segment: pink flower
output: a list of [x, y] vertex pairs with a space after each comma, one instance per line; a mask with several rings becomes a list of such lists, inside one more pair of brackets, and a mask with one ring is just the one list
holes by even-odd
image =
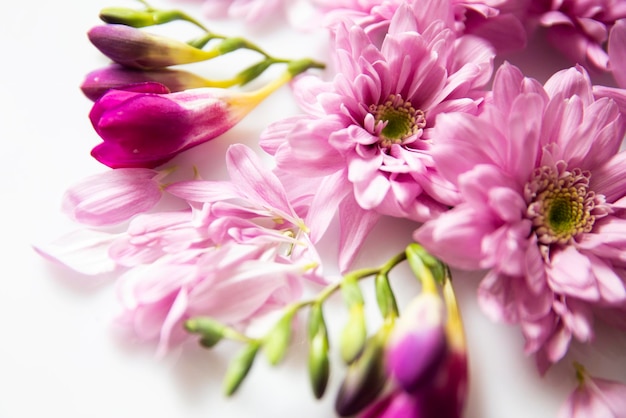
[[[455, 39], [453, 32], [440, 21], [433, 21], [418, 32], [418, 21], [412, 9], [403, 4], [394, 14], [389, 32], [380, 46], [358, 26], [338, 28], [334, 48], [338, 69], [333, 82], [324, 82], [312, 77], [303, 77], [295, 83], [296, 93], [306, 113], [271, 125], [262, 135], [261, 146], [276, 157], [279, 169], [304, 178], [318, 179], [319, 195], [316, 200], [327, 202], [326, 207], [335, 210], [344, 202], [355, 201], [362, 210], [421, 221], [440, 214], [457, 199], [455, 189], [439, 175], [429, 154], [429, 149], [435, 138], [430, 134], [437, 114], [444, 112], [477, 112], [482, 99], [480, 89], [489, 79], [493, 54], [488, 46], [475, 38]], [[342, 212], [342, 224], [354, 215]], [[349, 235], [344, 228], [342, 236]], [[413, 51], [408, 57], [406, 50]]]
[[124, 90], [110, 90], [95, 102], [89, 116], [96, 131], [104, 142], [92, 149], [92, 156], [102, 163], [112, 168], [129, 167], [153, 168], [165, 163], [182, 151], [215, 138], [232, 128], [237, 123], [271, 92], [263, 89], [248, 93], [216, 88], [200, 88], [171, 93], [163, 86], [157, 83], [146, 83], [142, 85], [134, 85]]
[[203, 9], [206, 15], [211, 18], [223, 18], [225, 17], [244, 20], [250, 24], [258, 24], [285, 12], [285, 10], [288, 6], [288, 0], [204, 0]]
[[122, 276], [117, 283], [119, 297], [123, 305], [123, 311], [119, 318], [119, 324], [128, 327], [141, 340], [159, 340], [159, 353], [164, 353], [170, 344], [179, 342], [187, 336], [183, 329], [183, 322], [193, 316], [208, 316], [235, 326], [245, 325], [248, 320], [293, 301], [300, 295], [299, 276], [305, 272], [306, 265], [286, 264], [274, 260], [276, 248], [230, 242], [203, 252], [198, 258], [190, 259], [175, 256], [161, 258], [154, 262], [135, 267]]
[[526, 45], [527, 35], [523, 22], [526, 12], [528, 0], [455, 0], [451, 1], [433, 0], [426, 3], [419, 0], [404, 1], [400, 0], [375, 1], [363, 0], [349, 0], [332, 2], [324, 0], [318, 0], [313, 2], [319, 6], [325, 14], [324, 23], [330, 27], [336, 27], [339, 22], [349, 19], [366, 29], [371, 35], [385, 31], [389, 24], [394, 13], [401, 4], [408, 3], [418, 16], [418, 20], [425, 25], [435, 20], [443, 20], [458, 36], [467, 35], [472, 35], [480, 37], [487, 41], [499, 52], [521, 49]]
[[463, 202], [436, 219], [428, 222], [415, 232], [414, 238], [436, 256], [459, 268], [489, 270], [479, 288], [479, 298], [483, 309], [494, 319], [520, 324], [526, 340], [526, 352], [536, 354], [541, 371], [564, 356], [572, 337], [589, 342], [593, 335], [592, 320], [594, 307], [624, 308], [626, 304], [624, 249], [626, 244], [624, 203], [626, 196], [623, 177], [626, 154], [618, 152], [624, 133], [624, 122], [615, 103], [605, 98], [594, 100], [589, 77], [580, 66], [556, 73], [544, 86], [531, 79], [524, 78], [517, 68], [505, 63], [497, 72], [491, 99], [480, 116], [461, 114], [440, 116], [434, 134], [438, 139], [433, 148], [434, 158], [443, 176], [458, 186]]
[[137, 214], [148, 211], [160, 201], [162, 194], [162, 187], [160, 180], [169, 172], [159, 172], [151, 169], [135, 168], [125, 168], [127, 169], [112, 170], [85, 178], [68, 189], [63, 198], [63, 210], [71, 218], [85, 225], [96, 226], [110, 225], [125, 221]]
[[615, 418], [626, 418], [626, 385], [622, 383], [618, 382], [589, 376], [582, 366], [577, 366], [577, 373], [579, 380], [579, 385], [568, 398], [561, 408], [559, 412], [558, 418], [585, 418], [592, 417]]
[[[299, 296], [303, 278], [321, 281], [320, 260], [309, 237], [309, 230], [298, 211], [293, 208], [285, 190], [277, 177], [261, 164], [259, 157], [244, 145], [233, 145], [227, 152], [227, 168], [232, 180], [213, 182], [198, 180], [173, 183], [164, 189], [172, 195], [185, 201], [190, 207], [186, 210], [146, 213], [132, 217], [125, 232], [115, 234], [93, 231], [71, 235], [53, 245], [37, 247], [43, 255], [84, 272], [95, 274], [116, 269], [125, 269], [117, 284], [123, 308], [119, 323], [141, 340], [159, 340], [159, 352], [164, 352], [170, 344], [182, 341], [186, 335], [181, 324], [191, 316], [210, 316], [234, 326], [244, 326], [251, 319], [283, 306]], [[155, 170], [141, 169], [113, 170], [107, 177], [122, 178], [130, 171], [155, 174]], [[96, 208], [104, 205], [106, 220], [121, 216], [101, 201]], [[133, 196], [124, 185], [113, 192], [119, 194], [123, 202]], [[117, 209], [124, 214], [130, 209]]]
[[560, 1], [534, 0], [531, 9], [531, 15], [537, 16], [538, 24], [548, 28], [548, 38], [551, 43], [573, 62], [595, 70], [608, 70], [608, 62], [609, 58], [604, 48], [608, 38], [609, 32], [617, 20], [626, 17], [626, 4], [621, 0], [564, 0]]

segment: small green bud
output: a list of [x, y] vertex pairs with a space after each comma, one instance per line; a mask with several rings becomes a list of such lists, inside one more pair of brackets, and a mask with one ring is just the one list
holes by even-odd
[[136, 28], [147, 27], [172, 22], [178, 20], [187, 21], [205, 29], [203, 25], [183, 12], [178, 10], [161, 10], [153, 9], [139, 10], [122, 7], [109, 7], [101, 10], [99, 16], [102, 21], [111, 24], [120, 24]]
[[330, 373], [330, 364], [328, 355], [329, 345], [327, 331], [322, 311], [321, 304], [317, 303], [311, 306], [309, 322], [309, 346], [308, 365], [310, 381], [314, 395], [318, 400], [322, 397], [326, 389]]
[[237, 73], [236, 79], [240, 80], [240, 85], [244, 85], [250, 82], [255, 79], [259, 76], [273, 64], [272, 60], [266, 59], [245, 69], [238, 74]]
[[351, 279], [344, 279], [341, 284], [341, 289], [344, 300], [348, 306], [352, 306], [354, 304], [363, 304], [364, 301], [361, 290], [358, 284], [357, 280]]
[[395, 297], [390, 285], [389, 280], [387, 275], [383, 273], [376, 274], [375, 281], [376, 297], [380, 312], [383, 317], [386, 318], [393, 316], [398, 316], [399, 313]]
[[293, 77], [306, 71], [312, 68], [317, 68], [321, 69], [326, 68], [324, 64], [317, 62], [311, 59], [303, 59], [299, 60], [295, 60], [290, 62], [287, 66], [287, 72]]
[[102, 21], [111, 24], [122, 24], [133, 27], [138, 28], [150, 26], [158, 24], [155, 19], [155, 13], [152, 11], [142, 11], [134, 9], [121, 7], [109, 7], [101, 10], [99, 16]]
[[185, 321], [184, 326], [188, 332], [201, 335], [200, 344], [206, 347], [212, 347], [224, 338], [227, 328], [225, 325], [209, 317], [195, 317]]
[[416, 243], [413, 243], [407, 246], [406, 251], [407, 259], [411, 268], [416, 276], [422, 278], [426, 270], [428, 270], [428, 274], [432, 275], [435, 282], [441, 285], [445, 282], [446, 274], [446, 270], [444, 264], [425, 250], [422, 246]]
[[226, 54], [233, 51], [247, 47], [248, 43], [245, 39], [236, 37], [231, 38], [227, 38], [223, 40], [218, 44], [216, 48], [215, 48], [220, 55]]
[[252, 366], [253, 363], [260, 346], [258, 341], [251, 342], [240, 351], [237, 356], [232, 359], [226, 372], [223, 383], [223, 386], [226, 396], [230, 396], [235, 393], [247, 375]]
[[270, 364], [277, 365], [284, 357], [290, 341], [292, 328], [292, 320], [296, 310], [289, 310], [274, 326], [266, 336], [263, 343], [263, 349]]
[[355, 303], [350, 307], [348, 320], [341, 334], [340, 341], [340, 350], [343, 360], [348, 364], [354, 361], [363, 349], [367, 336], [366, 323], [363, 308], [363, 304]]

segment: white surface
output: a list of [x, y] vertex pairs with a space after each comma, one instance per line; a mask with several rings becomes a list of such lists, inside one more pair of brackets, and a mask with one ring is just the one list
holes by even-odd
[[[98, 22], [97, 15], [101, 7], [135, 4], [129, 1], [35, 0], [4, 4], [0, 36], [2, 95], [0, 126], [3, 162], [0, 171], [3, 182], [1, 229], [2, 243], [0, 293], [0, 418], [62, 417], [67, 418], [215, 417], [314, 418], [333, 416], [332, 405], [342, 369], [337, 361], [328, 394], [322, 402], [315, 401], [309, 391], [303, 347], [295, 344], [286, 363], [271, 371], [261, 357], [237, 395], [225, 400], [219, 387], [231, 345], [226, 344], [213, 353], [191, 344], [161, 360], [153, 357], [153, 348], [122, 342], [111, 334], [108, 323], [117, 306], [110, 278], [88, 279], [42, 260], [29, 246], [35, 241], [55, 238], [75, 227], [59, 211], [60, 197], [70, 184], [90, 174], [105, 170], [88, 155], [98, 139], [87, 118], [91, 104], [77, 88], [87, 72], [108, 62], [89, 43], [84, 33]], [[555, 418], [557, 409], [574, 384], [570, 363], [574, 358], [586, 363], [592, 373], [610, 378], [626, 377], [625, 337], [608, 332], [600, 332], [601, 345], [596, 349], [573, 347], [572, 355], [541, 379], [535, 370], [533, 360], [522, 355], [522, 340], [517, 329], [491, 323], [478, 311], [473, 293], [479, 277], [458, 276], [455, 280], [467, 330], [471, 362], [470, 398], [466, 416], [470, 418]], [[293, 111], [285, 88], [253, 112], [233, 133], [201, 147], [209, 154], [222, 153], [228, 144], [245, 135], [251, 145], [261, 124]], [[388, 221], [377, 229], [377, 234], [389, 240], [383, 250], [370, 241], [361, 258], [379, 261], [400, 250], [410, 237], [411, 225], [400, 221]], [[287, 36], [284, 30], [265, 34], [257, 42], [284, 56], [300, 56], [309, 44], [317, 57], [321, 47], [302, 35]], [[221, 26], [223, 32], [246, 35], [241, 25]], [[580, 353], [593, 353], [595, 360], [588, 362]], [[162, 0], [154, 5], [169, 4]]]

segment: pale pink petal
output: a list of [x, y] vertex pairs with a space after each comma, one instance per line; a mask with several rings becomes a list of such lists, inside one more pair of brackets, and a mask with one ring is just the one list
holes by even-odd
[[572, 246], [567, 246], [560, 250], [552, 252], [550, 265], [547, 270], [549, 283], [552, 290], [558, 293], [571, 295], [580, 298], [593, 301], [598, 299], [600, 295], [598, 287], [593, 275], [590, 260], [579, 252]]
[[341, 203], [339, 209], [340, 236], [339, 245], [339, 266], [341, 273], [345, 272], [349, 269], [366, 238], [381, 217], [377, 212], [362, 209], [352, 196], [347, 196]]
[[117, 235], [104, 232], [86, 229], [75, 231], [49, 243], [35, 244], [33, 247], [38, 253], [48, 259], [66, 266], [83, 274], [90, 275], [96, 275], [110, 272], [116, 269], [116, 263], [109, 256], [108, 251], [110, 246], [117, 237]]
[[148, 211], [158, 203], [162, 194], [159, 172], [151, 169], [139, 168], [120, 168], [87, 177], [68, 189], [64, 195], [62, 204], [64, 212], [73, 219], [86, 225], [95, 226], [111, 225], [125, 221], [137, 214]]

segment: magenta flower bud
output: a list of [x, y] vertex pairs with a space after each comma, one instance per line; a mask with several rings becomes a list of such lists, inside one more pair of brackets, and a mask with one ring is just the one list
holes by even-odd
[[430, 293], [422, 293], [413, 300], [398, 320], [387, 345], [386, 354], [386, 363], [388, 372], [406, 392], [413, 393], [422, 389], [427, 385], [431, 384], [445, 359], [448, 352], [445, 329], [445, 310], [443, 302], [438, 295]]
[[184, 150], [217, 137], [231, 128], [243, 118], [263, 98], [254, 93], [241, 93], [229, 91], [225, 89], [207, 88], [195, 89], [169, 94], [164, 86], [154, 83], [133, 86], [132, 90], [111, 90], [99, 99], [94, 105], [89, 116], [96, 131], [104, 142], [92, 149], [91, 155], [102, 163], [112, 168], [129, 167], [154, 168], [166, 162]]
[[87, 34], [93, 45], [113, 61], [125, 66], [141, 69], [151, 69], [167, 67], [173, 65], [184, 64], [204, 61], [218, 56], [220, 52], [216, 50], [205, 51], [194, 47], [186, 43], [167, 37], [148, 33], [129, 26], [118, 24], [94, 26]]
[[115, 64], [92, 71], [85, 78], [81, 86], [82, 91], [91, 101], [96, 101], [110, 89], [118, 89], [135, 84], [149, 82], [154, 82], [159, 83], [167, 87], [169, 91], [174, 92], [195, 88], [204, 87], [211, 87], [213, 83], [209, 80], [192, 73], [180, 70], [167, 69], [153, 70], [142, 70], [134, 69]]

